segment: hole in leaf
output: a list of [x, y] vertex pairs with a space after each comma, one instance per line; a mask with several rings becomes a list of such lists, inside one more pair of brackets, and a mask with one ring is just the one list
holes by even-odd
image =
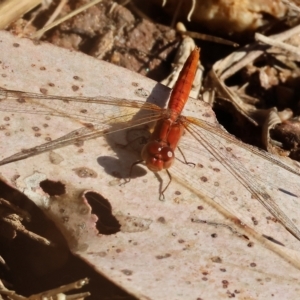
[[66, 193], [65, 185], [58, 181], [59, 182], [52, 181], [47, 179], [45, 180], [40, 182], [40, 186], [43, 190], [43, 191], [51, 196], [55, 196], [62, 195]]
[[98, 216], [98, 220], [96, 226], [97, 230], [98, 228], [99, 233], [106, 235], [114, 234], [120, 231], [121, 226], [118, 221], [113, 215], [112, 213], [112, 209], [111, 205], [108, 200], [103, 197], [97, 193], [91, 192], [89, 192], [84, 195], [92, 208], [92, 212]]

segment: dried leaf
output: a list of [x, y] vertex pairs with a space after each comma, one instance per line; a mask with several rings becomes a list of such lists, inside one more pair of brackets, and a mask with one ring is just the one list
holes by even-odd
[[[126, 131], [87, 141], [78, 145], [71, 145], [0, 167], [1, 178], [24, 193], [38, 205], [63, 233], [71, 250], [104, 275], [140, 299], [226, 299], [230, 296], [263, 299], [283, 299], [288, 294], [291, 299], [299, 298], [298, 280], [300, 264], [299, 243], [257, 200], [251, 198], [251, 193], [210, 153], [186, 132], [180, 145], [188, 161], [196, 164], [195, 169], [177, 160], [170, 170], [174, 179], [165, 194], [165, 202], [159, 201], [159, 177], [164, 184], [169, 180], [164, 172], [156, 176], [141, 166], [137, 166], [129, 183], [121, 185], [137, 155], [134, 151], [115, 145], [126, 141]], [[46, 44], [35, 45], [32, 41], [15, 37], [6, 32], [0, 32], [1, 47], [0, 58], [1, 63], [0, 84], [2, 88], [38, 93], [42, 91], [49, 94], [94, 96], [99, 95], [132, 99], [142, 98], [136, 95], [150, 94], [150, 100], [164, 103], [167, 99], [169, 90], [163, 86], [129, 71], [89, 57], [76, 52], [72, 52]], [[276, 165], [279, 160], [268, 161], [257, 152], [236, 145], [235, 140], [227, 141], [203, 129], [203, 133], [228, 161], [235, 156], [237, 165], [247, 169], [250, 175], [261, 184], [285, 213], [297, 224], [300, 209], [298, 199], [300, 192], [298, 175]], [[79, 120], [34, 114], [11, 113], [6, 111], [0, 113], [1, 158], [5, 158], [16, 152], [42, 143], [49, 138], [54, 139], [80, 127]], [[184, 114], [208, 121], [214, 126], [214, 114], [206, 104], [190, 100]], [[63, 182], [66, 191], [55, 192], [41, 189], [40, 181]], [[116, 233], [99, 234], [96, 225], [108, 229], [114, 218], [122, 223], [121, 227], [116, 226]], [[101, 111], [99, 118], [119, 112], [111, 105], [111, 111]], [[79, 109], [94, 111], [94, 104], [85, 105], [77, 103]], [[95, 215], [95, 198], [103, 214]], [[105, 224], [107, 216], [111, 220]]]

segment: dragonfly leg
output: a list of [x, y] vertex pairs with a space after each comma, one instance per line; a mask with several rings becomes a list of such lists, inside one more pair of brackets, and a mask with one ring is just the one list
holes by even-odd
[[176, 157], [179, 161], [185, 164], [189, 165], [189, 166], [194, 168], [196, 164], [192, 162], [189, 162], [187, 161], [185, 156], [183, 152], [179, 146], [177, 147], [183, 158], [183, 161]]
[[125, 179], [125, 182], [120, 184], [120, 185], [124, 185], [130, 182], [131, 181], [133, 168], [135, 165], [140, 164], [144, 162], [143, 160], [139, 160], [133, 163], [132, 164], [130, 168], [129, 178]]
[[164, 192], [166, 191], [170, 184], [172, 180], [172, 177], [169, 171], [167, 170], [169, 169], [166, 169], [167, 175], [168, 173], [169, 181], [167, 185], [166, 185], [164, 189], [160, 192], [159, 200], [162, 201], [166, 200], [165, 199]]

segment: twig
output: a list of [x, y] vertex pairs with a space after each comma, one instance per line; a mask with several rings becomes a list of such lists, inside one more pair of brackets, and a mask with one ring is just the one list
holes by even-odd
[[5, 206], [9, 208], [15, 212], [20, 216], [25, 219], [25, 220], [29, 222], [31, 218], [29, 214], [25, 211], [8, 201], [2, 198], [0, 198], [0, 205], [1, 205]]
[[1, 218], [1, 221], [6, 223], [10, 225], [13, 229], [24, 234], [30, 238], [37, 241], [38, 242], [48, 246], [52, 244], [49, 240], [30, 231], [26, 229], [22, 223], [21, 224], [20, 218], [19, 216], [15, 214], [11, 214], [10, 216], [4, 217]]
[[89, 3], [88, 3], [73, 11], [69, 14], [46, 26], [39, 30], [34, 34], [33, 34], [32, 38], [37, 38], [42, 35], [47, 31], [58, 25], [67, 20], [78, 14], [92, 6], [93, 6], [101, 2], [103, 0], [95, 0]]
[[39, 300], [44, 299], [42, 300], [59, 299], [69, 299], [67, 300], [76, 299], [83, 299], [91, 295], [89, 294], [91, 293], [87, 292], [69, 295], [65, 295], [64, 293], [75, 289], [79, 289], [81, 288], [89, 282], [89, 279], [85, 278], [72, 283], [67, 285], [64, 285], [60, 287], [44, 292], [26, 297], [21, 296], [15, 293], [15, 291], [9, 290], [2, 286], [0, 288], [0, 295], [7, 295], [10, 299], [15, 300]]
[[[45, 27], [52, 23], [57, 17], [60, 13], [63, 7], [64, 7], [68, 0], [61, 0], [59, 4], [56, 8], [54, 12], [53, 12], [51, 16], [48, 20], [44, 26]], [[39, 39], [42, 37], [42, 36], [44, 32], [41, 32], [40, 35], [39, 35], [34, 38]]]
[[263, 34], [256, 33], [255, 36], [256, 41], [261, 42], [270, 46], [277, 47], [289, 52], [295, 55], [300, 57], [300, 50], [299, 48], [288, 44], [277, 40], [274, 40], [273, 38], [262, 35]]
[[[252, 45], [244, 48], [247, 52], [245, 56], [244, 56], [235, 64], [224, 72], [222, 74], [220, 77], [220, 80], [225, 80], [243, 68], [264, 53], [264, 52], [268, 47], [269, 46], [264, 46], [257, 44], [259, 43], [255, 43]], [[282, 33], [270, 36], [270, 38], [274, 39], [278, 41], [283, 41], [295, 35], [300, 33], [300, 25], [297, 26], [286, 31]], [[241, 50], [238, 51], [242, 51], [242, 48]]]

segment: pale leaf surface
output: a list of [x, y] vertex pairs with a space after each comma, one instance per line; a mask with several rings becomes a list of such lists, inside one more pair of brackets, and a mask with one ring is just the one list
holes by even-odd
[[[170, 170], [174, 179], [165, 194], [165, 201], [159, 201], [159, 180], [153, 173], [140, 166], [135, 167], [132, 180], [125, 185], [120, 185], [128, 175], [131, 164], [140, 157], [132, 148], [124, 149], [118, 147], [116, 143], [126, 143], [131, 133], [135, 137], [140, 131], [129, 130], [86, 141], [82, 144], [71, 145], [5, 165], [0, 167], [1, 179], [23, 192], [42, 209], [47, 216], [52, 219], [68, 241], [71, 251], [83, 259], [108, 278], [140, 299], [227, 299], [234, 296], [241, 299], [297, 299], [300, 295], [298, 280], [300, 264], [299, 248], [300, 242], [279, 223], [270, 214], [219, 161], [187, 133], [182, 139], [181, 148], [188, 160], [196, 164], [195, 169], [177, 160]], [[61, 49], [48, 44], [35, 45], [32, 41], [15, 37], [6, 32], [0, 32], [0, 87], [5, 89], [64, 96], [105, 96], [137, 100], [144, 100], [143, 95], [149, 94], [149, 100], [163, 106], [168, 97], [169, 90], [163, 86], [129, 71], [89, 57], [82, 54]], [[223, 151], [222, 158], [230, 160], [235, 156], [239, 165], [243, 166], [268, 193], [298, 228], [299, 224], [299, 176], [279, 167], [235, 144], [203, 130], [205, 136], [215, 148]], [[53, 140], [81, 127], [85, 120], [42, 115], [33, 112], [19, 113], [4, 111], [0, 113], [0, 150], [1, 160], [24, 149], [42, 144], [51, 138]], [[120, 231], [110, 235], [99, 234], [96, 228], [97, 216], [93, 214], [88, 202], [91, 198], [100, 200], [100, 195], [108, 200], [114, 217], [121, 223]], [[77, 111], [85, 109], [93, 115], [99, 112], [99, 121], [113, 115], [127, 113], [126, 109], [103, 105], [103, 110], [94, 104], [75, 103]], [[207, 105], [191, 100], [184, 114], [214, 123], [214, 114]], [[50, 197], [41, 189], [39, 182], [47, 179], [65, 184], [67, 193]], [[163, 185], [169, 180], [163, 171], [160, 175]], [[267, 236], [285, 245], [279, 245], [261, 236]], [[68, 103], [58, 109], [68, 112]], [[295, 163], [287, 162], [295, 168]], [[177, 157], [182, 158], [177, 150]]]

